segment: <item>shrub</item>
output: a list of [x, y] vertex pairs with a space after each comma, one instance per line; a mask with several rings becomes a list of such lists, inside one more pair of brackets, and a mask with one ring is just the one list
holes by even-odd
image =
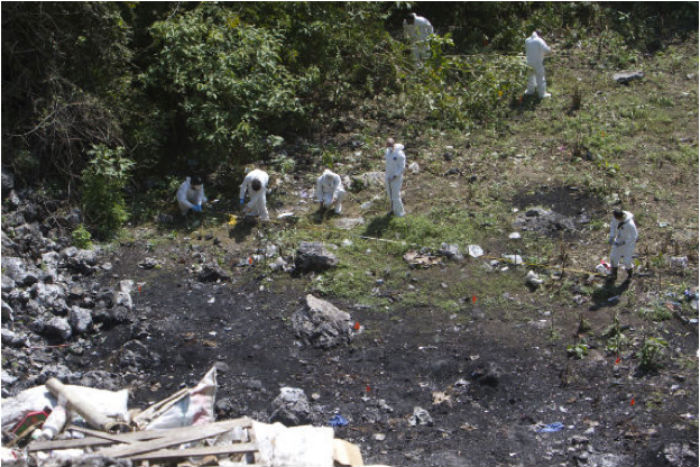
[[124, 156], [125, 148], [121, 147], [110, 149], [103, 145], [96, 145], [87, 153], [92, 157], [87, 168], [82, 171], [82, 201], [85, 217], [97, 237], [104, 240], [112, 238], [128, 218], [128, 214], [122, 191], [128, 180], [130, 170], [134, 163]]
[[80, 223], [76, 229], [71, 233], [72, 239], [72, 244], [77, 247], [83, 249], [88, 249], [92, 247], [91, 236], [90, 232], [85, 228], [84, 224]]

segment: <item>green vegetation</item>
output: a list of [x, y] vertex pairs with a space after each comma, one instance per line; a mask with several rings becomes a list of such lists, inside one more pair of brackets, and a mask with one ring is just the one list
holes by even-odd
[[83, 224], [80, 224], [71, 234], [73, 245], [79, 248], [84, 249], [88, 249], [92, 247], [92, 243], [91, 241], [92, 237], [90, 233]]

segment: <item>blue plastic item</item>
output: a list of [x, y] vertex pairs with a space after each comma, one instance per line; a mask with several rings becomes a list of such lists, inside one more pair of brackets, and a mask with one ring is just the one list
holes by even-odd
[[560, 422], [553, 422], [555, 423], [551, 423], [540, 429], [536, 432], [542, 433], [546, 433], [557, 432], [563, 429], [564, 425]]
[[340, 427], [348, 425], [349, 422], [342, 415], [336, 414], [328, 422], [330, 426], [335, 427]]

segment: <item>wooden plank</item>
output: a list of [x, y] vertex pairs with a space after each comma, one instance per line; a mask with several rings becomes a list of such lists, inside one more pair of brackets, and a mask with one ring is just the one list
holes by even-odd
[[67, 429], [81, 432], [93, 436], [89, 436], [81, 439], [55, 440], [35, 441], [28, 445], [29, 452], [48, 450], [55, 450], [94, 446], [99, 446], [110, 445], [115, 442], [131, 444], [135, 441], [148, 440], [165, 436], [158, 430], [117, 434], [111, 434], [82, 427], [70, 426]]
[[238, 426], [245, 426], [246, 423], [250, 423], [250, 419], [240, 419], [230, 421], [218, 422], [206, 425], [186, 427], [169, 430], [161, 430], [168, 432], [167, 436], [158, 439], [140, 442], [136, 442], [127, 446], [121, 446], [111, 447], [99, 450], [96, 454], [111, 457], [126, 457], [157, 450], [189, 442], [217, 436]]
[[208, 447], [198, 447], [182, 449], [166, 449], [127, 457], [133, 461], [138, 461], [147, 460], [151, 461], [160, 460], [173, 460], [190, 457], [202, 457], [210, 455], [214, 456], [240, 453], [250, 453], [258, 451], [256, 445], [249, 443], [235, 443]]

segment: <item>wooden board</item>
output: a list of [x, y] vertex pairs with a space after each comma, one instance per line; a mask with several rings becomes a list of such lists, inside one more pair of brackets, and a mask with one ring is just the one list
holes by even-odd
[[134, 461], [138, 461], [147, 460], [151, 461], [158, 460], [174, 460], [189, 457], [202, 457], [212, 455], [214, 456], [240, 453], [250, 453], [258, 451], [256, 447], [253, 443], [235, 443], [208, 447], [198, 447], [182, 449], [166, 449], [127, 457]]
[[243, 427], [250, 426], [251, 421], [248, 417], [240, 419], [212, 423], [207, 425], [193, 426], [168, 430], [157, 430], [163, 434], [162, 438], [155, 439], [133, 443], [126, 446], [117, 446], [105, 448], [96, 452], [97, 455], [101, 455], [109, 457], [130, 457], [135, 455], [154, 451], [172, 446], [213, 437], [219, 435], [236, 427]]

